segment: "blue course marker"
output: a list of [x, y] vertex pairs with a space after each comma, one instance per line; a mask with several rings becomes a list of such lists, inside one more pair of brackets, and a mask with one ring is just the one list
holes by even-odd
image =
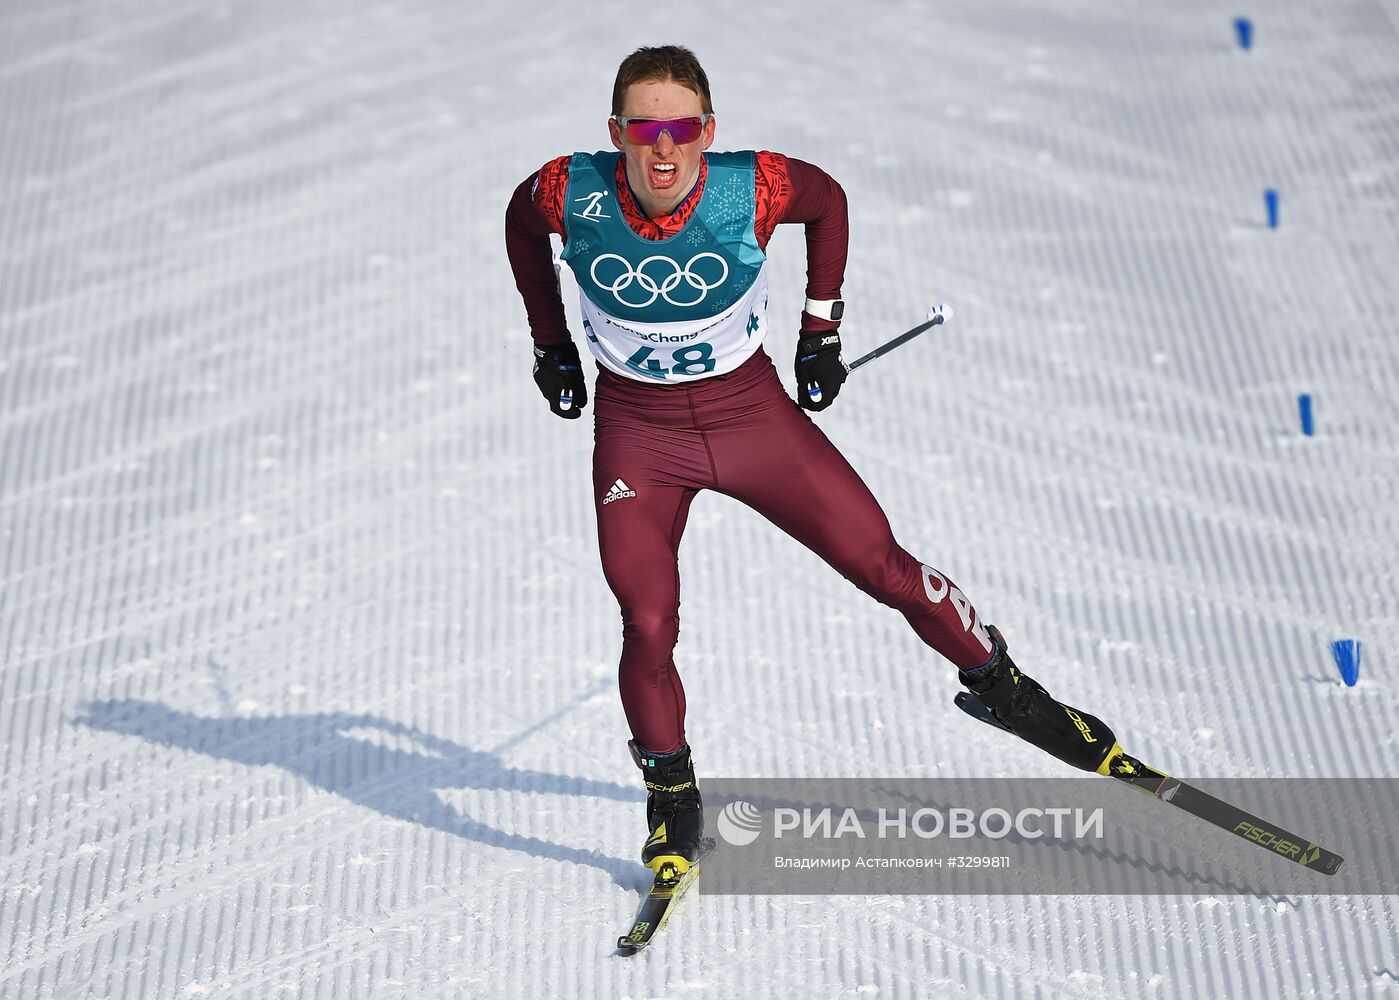
[[1239, 46], [1246, 51], [1251, 48], [1253, 28], [1250, 18], [1240, 17], [1235, 19], [1234, 25]]
[[1312, 398], [1310, 394], [1301, 394], [1298, 398], [1299, 414], [1302, 433], [1307, 436], [1314, 436], [1314, 421], [1312, 403]]
[[1275, 229], [1278, 227], [1279, 215], [1279, 195], [1276, 189], [1269, 188], [1264, 191], [1265, 210], [1267, 214], [1268, 228]]
[[1353, 686], [1357, 683], [1361, 661], [1362, 643], [1358, 640], [1345, 639], [1332, 642], [1331, 647], [1332, 653], [1344, 682], [1347, 686]]

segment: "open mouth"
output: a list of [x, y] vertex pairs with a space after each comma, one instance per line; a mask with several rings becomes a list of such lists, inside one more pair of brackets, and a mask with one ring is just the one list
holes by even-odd
[[652, 187], [656, 189], [665, 189], [671, 187], [677, 180], [678, 172], [676, 164], [670, 163], [653, 163], [650, 167], [650, 179]]

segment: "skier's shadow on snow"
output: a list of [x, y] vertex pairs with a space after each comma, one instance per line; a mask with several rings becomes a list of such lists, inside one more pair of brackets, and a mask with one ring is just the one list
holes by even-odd
[[455, 810], [440, 799], [436, 791], [466, 788], [598, 798], [635, 803], [642, 799], [639, 790], [619, 784], [506, 766], [493, 754], [472, 750], [402, 723], [369, 714], [325, 713], [254, 718], [220, 718], [188, 714], [158, 703], [138, 700], [89, 702], [75, 722], [96, 729], [125, 734], [251, 766], [275, 765], [302, 777], [311, 784], [381, 813], [491, 846], [517, 850], [533, 856], [591, 866], [605, 872], [619, 885], [634, 890], [649, 881], [649, 874], [638, 863], [491, 827]]

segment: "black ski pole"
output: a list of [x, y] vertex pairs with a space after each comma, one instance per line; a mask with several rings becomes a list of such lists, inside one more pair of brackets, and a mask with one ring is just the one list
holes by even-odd
[[951, 306], [940, 304], [930, 308], [926, 321], [906, 331], [846, 366], [847, 373], [852, 372], [863, 365], [878, 358], [920, 335], [935, 326], [941, 325], [952, 318]]

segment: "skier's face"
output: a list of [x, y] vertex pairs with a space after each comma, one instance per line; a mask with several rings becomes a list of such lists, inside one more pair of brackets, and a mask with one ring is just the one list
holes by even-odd
[[[623, 153], [628, 181], [642, 208], [650, 218], [670, 213], [692, 189], [698, 176], [703, 151], [712, 143], [715, 130], [714, 118], [709, 117], [697, 139], [681, 144], [676, 142], [669, 131], [662, 131], [652, 144], [634, 142], [613, 119], [608, 122], [613, 145]], [[632, 83], [626, 90], [621, 112], [624, 118], [657, 119], [675, 119], [702, 116], [704, 112], [700, 95], [673, 80]]]

